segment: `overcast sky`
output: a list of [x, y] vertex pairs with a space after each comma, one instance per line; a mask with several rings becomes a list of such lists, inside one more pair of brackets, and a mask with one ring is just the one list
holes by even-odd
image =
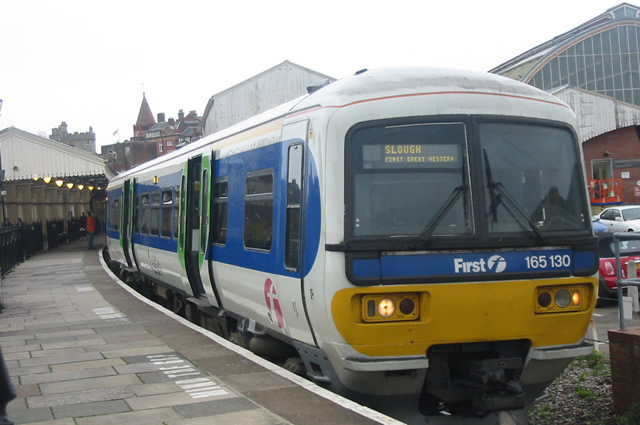
[[356, 0], [282, 1], [204, 0], [200, 1], [130, 0], [92, 1], [88, 0], [0, 0], [0, 98], [3, 102], [0, 118], [0, 130], [11, 126], [46, 137], [65, 120], [70, 132], [87, 132], [92, 125], [98, 147], [131, 138], [144, 91], [154, 116], [163, 111], [167, 118], [177, 118], [178, 110], [203, 112], [211, 96], [286, 60], [336, 78], [347, 76], [360, 69], [382, 66], [422, 65], [486, 71], [551, 38], [572, 29], [622, 2], [618, 1], [588, 0], [540, 0], [533, 2], [490, 0], [435, 1], [431, 0]]

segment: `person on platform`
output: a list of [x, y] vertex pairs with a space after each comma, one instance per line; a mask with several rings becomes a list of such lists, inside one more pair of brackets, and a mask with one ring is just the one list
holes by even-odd
[[96, 232], [96, 225], [95, 218], [92, 212], [90, 210], [88, 213], [86, 227], [87, 234], [88, 240], [88, 249], [94, 249], [93, 244], [94, 233]]

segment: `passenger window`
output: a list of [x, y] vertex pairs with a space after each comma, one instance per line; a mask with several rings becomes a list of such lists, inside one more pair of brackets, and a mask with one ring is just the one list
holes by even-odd
[[164, 237], [171, 237], [171, 233], [172, 225], [171, 227], [172, 213], [173, 201], [172, 194], [172, 190], [170, 189], [162, 192], [162, 211], [161, 218], [162, 222], [161, 227], [161, 235]]
[[151, 227], [150, 225], [151, 235], [159, 235], [160, 214], [160, 210], [161, 192], [159, 191], [154, 191], [151, 195]]
[[[186, 207], [185, 203], [186, 199], [186, 179], [183, 174], [181, 182], [179, 193], [180, 204], [179, 208], [182, 209]], [[184, 226], [180, 226], [180, 230], [178, 239], [179, 247], [180, 249], [184, 249], [184, 237], [185, 231]], [[186, 216], [184, 210], [180, 216], [180, 220], [181, 219]]]
[[113, 207], [111, 217], [111, 226], [113, 230], [119, 230], [120, 212], [120, 201], [121, 200], [117, 199], [113, 201]]
[[201, 216], [202, 218], [202, 226], [200, 242], [200, 251], [205, 252], [207, 244], [206, 231], [203, 229], [207, 229], [209, 221], [208, 214], [209, 190], [208, 186], [209, 182], [208, 170], [205, 169], [202, 174], [201, 196], [202, 202]]
[[248, 173], [246, 181], [245, 202], [244, 229], [244, 241], [245, 247], [263, 250], [270, 250], [272, 243], [273, 198], [273, 174], [272, 170], [262, 170]]
[[[200, 173], [201, 167], [201, 163], [196, 163], [190, 173], [193, 173], [194, 180], [191, 183], [191, 179], [189, 184], [193, 184], [193, 191], [189, 191], [189, 196], [193, 198], [188, 198], [189, 207], [191, 211], [190, 221], [191, 220], [190, 226], [192, 230], [200, 230], [200, 197], [201, 183], [200, 178], [202, 177]], [[197, 249], [197, 244], [194, 248]]]
[[149, 195], [141, 195], [141, 212], [140, 216], [141, 220], [140, 232], [143, 234], [149, 234], [149, 210], [150, 204], [149, 199]]
[[228, 206], [228, 181], [220, 179], [214, 183], [213, 216], [213, 226], [212, 230], [214, 243], [222, 244], [226, 244], [227, 234]]
[[135, 224], [135, 229], [136, 233], [141, 233], [142, 219], [141, 201], [141, 197], [139, 194], [135, 199], [136, 220]]
[[[179, 213], [179, 206], [177, 202], [174, 202], [173, 209], [173, 232], [174, 238], [178, 238]], [[177, 185], [174, 189], [174, 198], [177, 198], [176, 194], [179, 194], [180, 189]]]

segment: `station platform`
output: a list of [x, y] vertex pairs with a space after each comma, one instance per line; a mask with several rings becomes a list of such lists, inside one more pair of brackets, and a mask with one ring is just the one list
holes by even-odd
[[96, 250], [87, 250], [85, 241], [78, 241], [48, 252], [38, 254], [18, 266], [2, 280], [2, 312], [0, 316], [0, 347], [17, 396], [8, 406], [8, 418], [17, 424], [60, 425], [150, 424], [179, 425], [202, 425], [351, 424], [355, 425], [396, 424], [400, 422], [329, 392], [225, 340], [146, 300], [123, 284], [109, 271], [101, 258], [101, 242], [96, 237]]

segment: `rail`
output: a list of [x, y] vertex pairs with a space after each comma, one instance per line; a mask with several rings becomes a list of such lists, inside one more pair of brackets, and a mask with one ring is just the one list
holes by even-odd
[[[623, 294], [623, 286], [640, 287], [640, 278], [634, 277], [638, 275], [634, 269], [632, 274], [629, 269], [627, 273], [628, 279], [622, 279], [620, 252], [620, 242], [631, 240], [640, 240], [640, 234], [628, 232], [622, 233], [617, 232], [613, 234], [614, 248], [616, 263], [616, 272], [617, 292], [620, 326], [620, 330], [624, 331], [627, 329], [625, 324]], [[630, 261], [626, 264], [632, 263], [635, 268], [635, 262]]]

